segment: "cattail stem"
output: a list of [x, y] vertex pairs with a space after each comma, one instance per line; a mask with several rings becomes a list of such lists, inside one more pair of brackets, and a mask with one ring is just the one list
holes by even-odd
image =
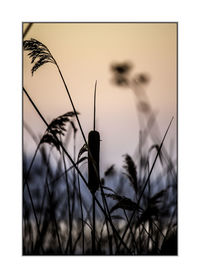
[[95, 195], [93, 194], [92, 198], [93, 206], [92, 204], [93, 210], [93, 223], [92, 238], [92, 253], [94, 254], [96, 253], [95, 242], [96, 234], [96, 230], [95, 215]]

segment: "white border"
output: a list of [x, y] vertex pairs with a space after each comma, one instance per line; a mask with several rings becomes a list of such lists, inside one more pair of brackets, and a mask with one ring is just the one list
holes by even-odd
[[[64, 275], [75, 277], [109, 277], [108, 275], [115, 277], [125, 277], [129, 275], [144, 277], [177, 277], [184, 274], [196, 278], [200, 272], [198, 267], [199, 255], [199, 205], [199, 171], [200, 167], [199, 158], [199, 144], [200, 140], [199, 125], [199, 97], [200, 93], [198, 88], [199, 74], [199, 9], [196, 1], [192, 0], [187, 4], [183, 1], [118, 1], [59, 1], [54, 2], [34, 0], [30, 1], [2, 2], [1, 7], [1, 62], [0, 66], [1, 74], [1, 129], [1, 158], [0, 162], [1, 176], [0, 210], [1, 214], [0, 239], [0, 250], [1, 260], [0, 277], [7, 277], [60, 277]], [[179, 27], [179, 257], [173, 257], [34, 257], [21, 257], [21, 250], [21, 122], [21, 21], [143, 21], [179, 21]]]

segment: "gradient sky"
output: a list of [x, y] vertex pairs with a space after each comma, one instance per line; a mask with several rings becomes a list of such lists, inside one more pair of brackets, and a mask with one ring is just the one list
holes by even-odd
[[[151, 104], [156, 112], [161, 133], [163, 135], [173, 115], [175, 120], [169, 132], [166, 142], [167, 149], [171, 141], [176, 142], [177, 74], [177, 28], [176, 24], [153, 24], [125, 23], [112, 24], [100, 23], [96, 24], [50, 23], [35, 23], [31, 28], [25, 39], [35, 38], [45, 44], [50, 50], [59, 65], [69, 89], [76, 108], [81, 113], [80, 120], [86, 136], [93, 126], [93, 96], [95, 80], [98, 80], [97, 91], [97, 129], [101, 135], [101, 164], [103, 170], [114, 163], [120, 166], [123, 160], [122, 155], [126, 153], [133, 154], [138, 142], [139, 126], [134, 96], [131, 90], [113, 85], [111, 81], [112, 77], [110, 65], [114, 62], [130, 61], [133, 65], [131, 76], [140, 72], [148, 73], [151, 78], [150, 82], [146, 87], [146, 92]], [[48, 122], [60, 115], [72, 110], [66, 92], [55, 65], [51, 64], [46, 64], [39, 68], [32, 77], [30, 60], [25, 51], [23, 64], [24, 74], [24, 86]], [[24, 121], [29, 124], [37, 135], [41, 134], [45, 131], [45, 127], [25, 96], [24, 98]], [[36, 148], [28, 134], [24, 131], [25, 150], [30, 153]], [[83, 139], [78, 135], [77, 142], [77, 150], [83, 145]], [[24, 24], [24, 28], [28, 25]]]

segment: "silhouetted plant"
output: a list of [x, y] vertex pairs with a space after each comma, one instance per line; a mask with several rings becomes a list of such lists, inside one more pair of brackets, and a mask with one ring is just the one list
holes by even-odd
[[122, 196], [115, 194], [105, 194], [105, 196], [114, 199], [112, 200], [116, 200], [118, 201], [117, 204], [112, 207], [110, 211], [111, 213], [117, 209], [121, 209], [133, 211], [134, 210], [139, 211], [143, 211], [143, 209], [137, 205], [138, 204], [134, 202], [130, 199], [124, 196]]
[[115, 167], [114, 169], [115, 165], [114, 164], [112, 165], [104, 172], [104, 176], [106, 177], [111, 176], [115, 174]]
[[126, 171], [126, 174], [134, 188], [137, 195], [138, 189], [137, 172], [135, 163], [134, 162], [131, 157], [127, 154], [123, 156], [126, 158], [125, 159], [125, 163], [123, 167]]
[[[68, 122], [73, 125], [72, 126], [76, 132], [76, 129], [73, 123], [73, 121], [71, 121], [70, 117], [74, 117], [75, 116], [74, 112], [68, 112], [58, 117], [51, 122], [46, 130], [46, 131], [40, 142], [40, 144], [45, 143], [51, 144], [55, 146], [59, 152], [60, 150], [60, 144], [56, 137], [56, 136], [60, 135], [64, 135], [66, 131], [66, 126], [64, 125]], [[79, 114], [78, 112], [77, 114]]]
[[53, 57], [47, 47], [42, 43], [32, 38], [31, 40], [27, 40], [23, 42], [23, 44], [24, 50], [29, 51], [31, 52], [27, 55], [31, 58], [31, 63], [35, 63], [31, 70], [32, 74], [33, 75], [36, 70], [41, 66], [47, 63], [51, 63], [56, 64], [56, 63]]

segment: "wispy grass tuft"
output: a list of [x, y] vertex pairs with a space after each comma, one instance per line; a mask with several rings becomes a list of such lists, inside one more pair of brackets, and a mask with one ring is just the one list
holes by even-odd
[[66, 123], [68, 122], [72, 124], [73, 124], [73, 128], [75, 128], [73, 123], [71, 119], [70, 118], [75, 116], [74, 112], [68, 112], [58, 117], [51, 122], [47, 128], [45, 133], [40, 142], [40, 144], [45, 143], [47, 143], [55, 146], [58, 151], [60, 151], [60, 144], [58, 140], [57, 140], [55, 136], [64, 135], [66, 131]]
[[126, 171], [126, 173], [125, 173], [129, 179], [135, 190], [135, 191], [137, 195], [138, 189], [137, 172], [135, 163], [134, 162], [132, 158], [127, 154], [123, 156], [125, 157], [125, 163], [123, 167]]
[[24, 50], [29, 52], [28, 56], [31, 58], [31, 62], [32, 64], [35, 63], [31, 70], [32, 74], [33, 75], [35, 71], [41, 67], [43, 65], [47, 63], [51, 63], [56, 64], [56, 63], [48, 48], [42, 43], [35, 39], [31, 38], [31, 40], [25, 40], [23, 43]]

